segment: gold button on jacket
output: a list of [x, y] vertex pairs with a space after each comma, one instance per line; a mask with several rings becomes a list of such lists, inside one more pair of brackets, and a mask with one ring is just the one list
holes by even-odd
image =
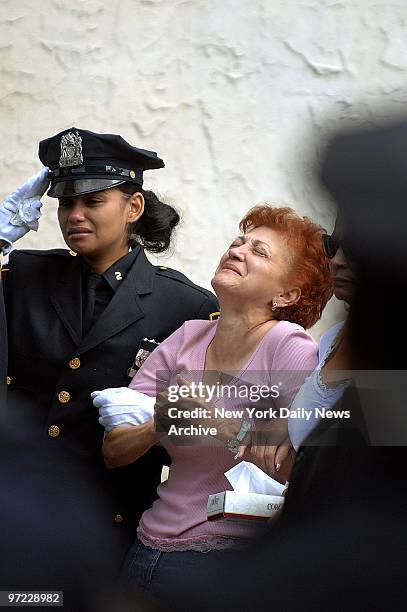
[[124, 519], [122, 515], [120, 514], [116, 514], [114, 518], [114, 520], [116, 523], [120, 523], [123, 522]]
[[69, 367], [72, 369], [77, 369], [81, 366], [81, 362], [79, 358], [77, 356], [69, 361]]
[[63, 404], [69, 402], [70, 398], [71, 397], [69, 392], [67, 391], [61, 391], [60, 393], [59, 391], [58, 398], [59, 402]]
[[60, 428], [56, 425], [50, 425], [48, 429], [48, 435], [52, 438], [57, 438], [60, 434]]

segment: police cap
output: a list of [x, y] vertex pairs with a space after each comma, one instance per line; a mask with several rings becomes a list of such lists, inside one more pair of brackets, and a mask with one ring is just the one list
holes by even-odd
[[163, 168], [165, 163], [154, 152], [132, 146], [119, 135], [113, 134], [100, 134], [72, 127], [40, 142], [39, 147], [39, 157], [42, 163], [50, 168], [50, 176], [51, 182], [48, 195], [52, 197], [69, 197], [93, 192], [115, 187], [126, 182], [133, 183], [141, 188], [143, 181], [143, 170]]

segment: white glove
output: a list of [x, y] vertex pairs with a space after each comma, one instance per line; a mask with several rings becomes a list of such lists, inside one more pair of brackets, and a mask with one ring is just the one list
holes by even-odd
[[99, 422], [105, 429], [107, 433], [119, 425], [128, 425], [132, 426], [139, 425], [151, 419], [154, 414], [155, 397], [151, 397], [127, 387], [122, 387], [118, 388], [108, 388], [101, 391], [95, 391], [91, 393], [94, 406], [98, 408], [100, 417]]
[[30, 178], [21, 186], [4, 200], [0, 208], [0, 239], [4, 240], [9, 246], [2, 249], [5, 254], [9, 252], [13, 243], [31, 230], [38, 231], [38, 220], [41, 216], [40, 209], [42, 205], [40, 198], [48, 188], [49, 182], [49, 169], [46, 167]]

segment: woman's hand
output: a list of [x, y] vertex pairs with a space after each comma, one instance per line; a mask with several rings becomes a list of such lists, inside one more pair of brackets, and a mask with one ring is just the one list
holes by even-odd
[[293, 460], [295, 453], [287, 432], [287, 419], [279, 419], [276, 421], [269, 421], [267, 429], [253, 429], [250, 433], [250, 442], [240, 446], [236, 458], [241, 460], [247, 449], [250, 454], [253, 462], [264, 471], [280, 481], [285, 482], [288, 478], [293, 464]]
[[177, 375], [177, 386], [172, 385], [166, 390], [157, 395], [154, 413], [157, 426], [164, 432], [168, 432], [171, 425], [181, 426], [198, 425], [205, 425], [211, 421], [213, 417], [213, 406], [204, 395], [198, 395], [196, 390], [192, 390], [191, 383], [185, 379], [181, 375]]
[[[155, 415], [157, 430], [167, 433], [171, 425], [176, 425], [178, 428], [193, 425], [197, 426], [200, 425], [208, 430], [213, 428], [217, 432], [215, 437], [225, 442], [235, 436], [241, 427], [241, 419], [223, 419], [215, 417], [215, 407], [208, 397], [203, 394], [197, 394], [197, 389], [192, 389], [191, 383], [189, 382], [180, 375], [177, 378], [178, 392], [173, 395], [172, 401], [168, 390], [159, 394], [157, 398], [155, 409]], [[189, 441], [193, 444], [193, 436]], [[203, 387], [198, 388], [202, 392]]]

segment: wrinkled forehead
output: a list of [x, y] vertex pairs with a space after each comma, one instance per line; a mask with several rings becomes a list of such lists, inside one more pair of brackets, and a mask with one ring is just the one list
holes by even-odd
[[287, 262], [289, 265], [293, 265], [294, 257], [295, 246], [289, 243], [287, 232], [280, 231], [276, 228], [272, 228], [265, 225], [252, 228], [245, 233], [244, 239], [254, 244], [263, 243], [274, 258]]
[[275, 228], [264, 225], [253, 227], [248, 228], [244, 235], [245, 240], [250, 241], [258, 240], [262, 241], [271, 245], [276, 244], [281, 244], [286, 243], [284, 233]]

